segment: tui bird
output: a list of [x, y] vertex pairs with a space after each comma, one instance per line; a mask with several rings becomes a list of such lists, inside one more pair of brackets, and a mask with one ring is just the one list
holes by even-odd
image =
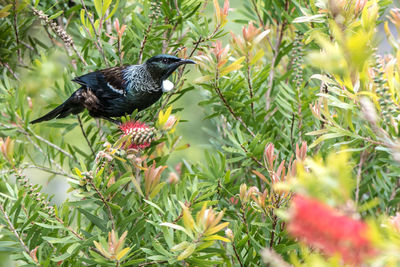
[[73, 81], [81, 85], [66, 101], [42, 117], [35, 120], [31, 121], [32, 124], [57, 118], [63, 118], [71, 114], [77, 114], [81, 112], [86, 108], [91, 116], [97, 118], [102, 118], [118, 124], [118, 122], [111, 117], [120, 117], [131, 113], [136, 109], [140, 111], [150, 106], [158, 100], [162, 96], [163, 92], [169, 91], [173, 88], [173, 84], [166, 79], [179, 67], [184, 64], [195, 64], [193, 60], [183, 59], [169, 55], [160, 54], [149, 59], [143, 64], [109, 68], [89, 73], [79, 77], [74, 78]]

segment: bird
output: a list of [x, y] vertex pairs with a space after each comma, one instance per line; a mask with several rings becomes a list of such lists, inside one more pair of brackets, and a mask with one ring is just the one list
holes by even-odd
[[105, 119], [114, 123], [119, 124], [121, 123], [113, 118], [129, 115], [136, 110], [141, 111], [147, 108], [160, 99], [163, 93], [172, 90], [175, 85], [167, 79], [179, 66], [187, 64], [196, 64], [193, 60], [180, 58], [175, 56], [164, 54], [160, 54], [150, 58], [142, 64], [134, 65], [118, 66], [95, 71], [72, 79], [72, 81], [82, 86], [74, 92], [67, 100], [45, 115], [30, 122], [32, 124], [50, 120], [56, 118], [64, 118], [71, 114], [77, 115], [87, 109], [91, 117]]

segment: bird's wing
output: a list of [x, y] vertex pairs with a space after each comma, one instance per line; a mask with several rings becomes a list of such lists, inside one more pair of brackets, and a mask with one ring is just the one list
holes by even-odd
[[125, 66], [121, 67], [114, 67], [93, 72], [84, 75], [79, 77], [74, 78], [72, 81], [84, 86], [90, 88], [98, 98], [103, 99], [113, 99], [123, 97], [127, 94], [126, 93], [123, 77], [123, 70], [127, 67]]

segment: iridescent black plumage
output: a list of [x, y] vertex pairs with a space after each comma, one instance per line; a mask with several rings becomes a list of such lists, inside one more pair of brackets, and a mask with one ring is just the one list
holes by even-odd
[[114, 67], [93, 72], [73, 79], [73, 81], [82, 86], [76, 91], [62, 104], [42, 117], [30, 122], [35, 123], [50, 120], [54, 118], [63, 118], [71, 114], [77, 114], [81, 112], [86, 108], [92, 117], [103, 118], [113, 121], [111, 117], [120, 117], [131, 113], [136, 109], [140, 111], [148, 107], [157, 101], [162, 96], [163, 90], [163, 83], [180, 65], [187, 64], [194, 64], [194, 61], [181, 59], [170, 55], [158, 55], [147, 60], [144, 64], [119, 67]]

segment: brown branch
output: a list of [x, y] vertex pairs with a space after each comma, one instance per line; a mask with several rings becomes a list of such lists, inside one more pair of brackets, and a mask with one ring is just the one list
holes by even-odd
[[77, 160], [69, 153], [60, 147], [54, 144], [40, 136], [36, 134], [28, 127], [29, 132], [27, 132], [23, 130], [21, 131], [26, 135], [30, 135], [34, 137], [40, 141], [44, 143], [62, 153], [71, 159], [75, 161]]
[[[257, 157], [252, 156], [249, 157], [261, 167], [264, 168], [266, 167], [262, 164], [263, 163], [256, 158]], [[249, 153], [247, 149], [241, 144], [240, 145], [240, 146], [245, 153], [247, 154]]]
[[235, 245], [233, 241], [232, 242], [232, 246], [236, 257], [241, 267], [242, 267], [244, 266], [242, 262], [241, 261], [240, 257], [238, 253]]
[[[16, 45], [19, 46], [20, 44], [19, 36], [17, 16], [16, 7], [16, 0], [14, 0], [13, 3], [13, 25], [16, 41]], [[17, 48], [17, 52], [18, 60], [21, 64], [23, 64], [20, 48]]]
[[144, 37], [141, 43], [139, 54], [138, 64], [141, 64], [142, 62], [144, 50], [145, 44], [146, 46], [147, 39], [153, 23], [153, 19], [152, 19], [145, 32]]
[[160, 264], [167, 263], [167, 261], [151, 261], [153, 262], [148, 262], [137, 265], [140, 266], [145, 266], [149, 265]]
[[[266, 96], [266, 110], [269, 110], [271, 102], [271, 97], [270, 97], [272, 90], [273, 83], [275, 72], [275, 66], [274, 68], [279, 52], [279, 48], [282, 41], [284, 32], [287, 24], [287, 20], [285, 19], [281, 25], [280, 30], [279, 29], [279, 25], [278, 23], [277, 30], [277, 34], [278, 38], [275, 44], [275, 46], [273, 50], [273, 57], [271, 63], [271, 67], [268, 79], [268, 88], [265, 98]], [[289, 7], [289, 2], [290, 1], [286, 0], [285, 5], [285, 11], [286, 13]]]
[[37, 165], [29, 165], [22, 168], [24, 168], [24, 169], [28, 168], [32, 168], [37, 169], [50, 173], [57, 175], [64, 176], [74, 180], [78, 180], [77, 178], [64, 172], [59, 172], [52, 170], [52, 169]]
[[251, 2], [254, 8], [254, 10], [258, 18], [260, 26], [264, 28], [265, 25], [264, 24], [260, 14], [259, 10], [257, 6], [257, 4], [255, 0], [251, 0]]
[[241, 209], [240, 207], [241, 213], [240, 215], [243, 222], [245, 226], [245, 233], [247, 234], [248, 238], [247, 242], [248, 244], [248, 248], [249, 250], [251, 246], [250, 241], [249, 230], [245, 214], [244, 206], [242, 205]]
[[[250, 75], [249, 57], [249, 53], [248, 52], [246, 57], [247, 75], [247, 82], [250, 95], [250, 99], [252, 100], [253, 98], [253, 90], [252, 83]], [[255, 116], [254, 109], [254, 105], [253, 101], [251, 101], [251, 109], [253, 117]]]
[[79, 114], [76, 115], [76, 116], [78, 120], [81, 131], [91, 151], [93, 158], [96, 158], [96, 154], [92, 147], [92, 146], [84, 129], [83, 126], [81, 119]]
[[275, 235], [275, 230], [277, 223], [278, 219], [276, 215], [274, 213], [273, 216], [273, 220], [272, 227], [270, 235], [270, 240], [269, 247], [272, 248], [273, 248], [274, 241]]
[[14, 227], [8, 215], [5, 211], [3, 206], [0, 202], [0, 209], [7, 223], [9, 229], [15, 236], [18, 240], [22, 247], [25, 251], [32, 259], [32, 260], [37, 266], [41, 266], [38, 262], [34, 260], [30, 254], [30, 251], [28, 247], [24, 242]]
[[359, 191], [362, 173], [362, 167], [368, 155], [368, 153], [365, 149], [361, 154], [360, 157], [360, 161], [358, 165], [357, 175], [356, 186], [355, 201], [357, 206], [359, 199]]
[[[65, 48], [68, 54], [69, 54], [68, 46], [69, 47], [71, 47], [74, 51], [75, 53], [78, 57], [83, 63], [86, 67], [88, 65], [87, 63], [77, 49], [73, 40], [71, 36], [60, 26], [50, 20], [48, 16], [43, 13], [43, 11], [35, 9], [34, 7], [30, 7], [35, 15], [47, 25], [51, 28], [54, 33], [63, 41]], [[50, 40], [54, 43], [54, 41], [51, 37], [46, 27], [44, 27], [46, 32], [48, 35]]]
[[96, 192], [99, 196], [101, 200], [105, 206], [107, 210], [109, 218], [110, 219], [112, 224], [112, 228], [115, 229], [115, 224], [111, 209], [102, 193], [99, 190], [95, 185], [92, 180], [94, 179], [91, 177], [87, 177], [87, 179], [86, 179]]
[[[17, 130], [19, 132], [27, 136], [32, 136], [50, 146], [62, 153], [76, 162], [77, 162], [75, 158], [69, 153], [56, 145], [52, 143], [40, 136], [34, 133], [33, 130], [28, 127], [29, 132], [25, 131], [22, 127], [18, 127]], [[13, 127], [0, 123], [0, 126], [2, 126], [8, 129], [14, 128]]]
[[217, 85], [218, 84], [214, 84], [214, 89], [219, 97], [222, 101], [225, 106], [233, 117], [236, 120], [248, 131], [253, 138], [257, 136], [254, 133], [246, 124], [242, 119], [240, 116], [238, 116], [229, 104], [226, 99], [223, 95], [220, 89]]
[[[100, 28], [98, 33], [95, 28], [93, 18], [88, 11], [86, 6], [83, 0], [81, 0], [82, 7], [84, 8], [85, 12], [88, 17], [96, 38], [96, 41], [94, 42], [97, 48], [102, 56], [105, 63], [108, 68], [109, 66], [109, 64], [106, 57], [101, 43], [100, 36]], [[104, 18], [100, 18], [101, 21]], [[99, 24], [101, 28], [101, 23], [99, 23]]]
[[0, 65], [3, 66], [5, 66], [7, 69], [14, 77], [19, 83], [20, 81], [20, 80], [16, 73], [13, 71], [7, 62], [1, 62], [0, 60]]
[[[42, 153], [42, 155], [46, 155], [46, 153], [42, 150], [40, 146], [34, 142], [30, 136], [31, 135], [25, 135], [28, 140], [38, 151]], [[54, 160], [50, 158], [50, 162], [56, 166], [61, 172], [64, 172], [63, 168]]]

